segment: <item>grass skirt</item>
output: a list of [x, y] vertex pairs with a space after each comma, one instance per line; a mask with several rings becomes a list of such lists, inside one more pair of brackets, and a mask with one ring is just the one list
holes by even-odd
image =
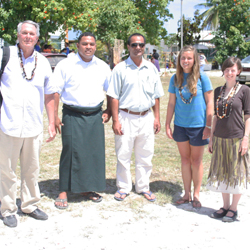
[[213, 136], [213, 151], [209, 173], [208, 178], [207, 188], [213, 191], [225, 193], [237, 194], [241, 194], [245, 192], [248, 187], [250, 181], [249, 170], [249, 155], [248, 151], [245, 155], [241, 156], [241, 152], [239, 152], [239, 148], [241, 144], [242, 139], [236, 138], [230, 139], [226, 139]]

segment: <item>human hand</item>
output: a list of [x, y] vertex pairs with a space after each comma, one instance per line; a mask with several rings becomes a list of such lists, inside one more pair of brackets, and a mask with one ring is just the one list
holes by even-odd
[[55, 132], [57, 133], [58, 130], [59, 134], [61, 134], [61, 126], [65, 125], [63, 124], [58, 116], [55, 116]]
[[117, 135], [123, 135], [123, 133], [121, 129], [122, 129], [121, 125], [119, 121], [115, 121], [115, 123], [113, 120], [113, 123], [112, 128], [116, 136]]
[[239, 152], [241, 152], [241, 156], [243, 156], [248, 150], [248, 137], [246, 136], [244, 136], [242, 140], [241, 144], [239, 148]]
[[169, 139], [173, 139], [173, 135], [171, 127], [168, 125], [165, 126], [166, 130], [166, 134]]
[[102, 120], [103, 118], [103, 124], [108, 122], [109, 121], [111, 116], [110, 112], [108, 112], [107, 108], [104, 112], [103, 110]]
[[213, 143], [211, 138], [208, 145], [208, 152], [212, 154], [213, 150], [213, 146], [212, 145]]
[[159, 133], [161, 129], [161, 125], [159, 119], [155, 119], [154, 122], [154, 133], [157, 134]]
[[56, 129], [54, 124], [50, 124], [48, 128], [49, 136], [50, 136], [46, 141], [46, 142], [50, 142], [53, 141], [56, 135]]
[[206, 127], [205, 127], [203, 131], [203, 134], [202, 139], [204, 140], [209, 138], [211, 134], [211, 129], [210, 129]]

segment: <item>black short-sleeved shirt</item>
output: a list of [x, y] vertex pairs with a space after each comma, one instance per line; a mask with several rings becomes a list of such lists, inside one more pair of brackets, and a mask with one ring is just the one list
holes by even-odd
[[[232, 107], [232, 111], [229, 117], [221, 119], [217, 116], [217, 121], [215, 129], [214, 134], [216, 137], [227, 138], [242, 138], [244, 135], [244, 128], [245, 130], [244, 121], [244, 115], [250, 115], [250, 90], [248, 86], [244, 85], [239, 85], [240, 87], [235, 96]], [[216, 101], [218, 97], [221, 90], [221, 87], [219, 87], [215, 89], [214, 94], [214, 104], [215, 116], [216, 114]], [[219, 108], [219, 115], [222, 116], [222, 99], [221, 98], [218, 104]], [[230, 105], [228, 105], [227, 115], [229, 114], [230, 110]], [[231, 103], [231, 101], [228, 102]]]

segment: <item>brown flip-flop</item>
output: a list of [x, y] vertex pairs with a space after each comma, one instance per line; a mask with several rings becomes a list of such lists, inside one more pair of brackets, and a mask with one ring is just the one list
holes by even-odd
[[189, 199], [184, 199], [183, 197], [181, 198], [174, 203], [177, 205], [187, 204], [192, 201]]
[[193, 200], [192, 203], [193, 208], [200, 209], [202, 206], [199, 200]]
[[87, 193], [82, 193], [83, 198], [86, 200], [92, 200], [90, 201], [95, 202], [97, 203], [102, 201], [102, 196], [98, 194], [95, 192], [85, 192]]

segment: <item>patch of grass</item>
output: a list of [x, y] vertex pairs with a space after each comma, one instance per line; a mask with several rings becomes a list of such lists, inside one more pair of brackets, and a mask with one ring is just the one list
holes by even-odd
[[[173, 198], [175, 194], [182, 191], [183, 187], [181, 173], [180, 157], [176, 143], [172, 140], [168, 139], [165, 133], [165, 125], [166, 113], [168, 102], [168, 89], [171, 73], [161, 78], [165, 94], [160, 101], [161, 130], [159, 134], [155, 136], [155, 150], [153, 160], [153, 169], [150, 181], [150, 187], [157, 197], [155, 204], [162, 205], [173, 202]], [[62, 146], [61, 141], [61, 136], [57, 135], [54, 141], [47, 143], [45, 141], [49, 135], [47, 131], [48, 125], [46, 113], [44, 111], [44, 142], [42, 148], [40, 159], [40, 173], [39, 184], [43, 198], [41, 203], [44, 203], [44, 210], [50, 212], [50, 207], [45, 205], [54, 201], [58, 194], [59, 162]], [[116, 160], [114, 136], [112, 129], [112, 120], [105, 124], [106, 162], [106, 170], [107, 188], [103, 195], [108, 202], [102, 202], [102, 205], [97, 206], [97, 209], [104, 210], [125, 210], [130, 208], [136, 212], [141, 212], [141, 206], [150, 203], [141, 196], [133, 195], [133, 193], [122, 202], [113, 202], [113, 196], [116, 190]], [[79, 194], [73, 194], [69, 193], [69, 207], [67, 213], [82, 206], [87, 207], [93, 206], [92, 202], [85, 202]], [[205, 187], [211, 156], [207, 151], [207, 146], [203, 157], [204, 173], [202, 186]], [[224, 78], [220, 77], [210, 77], [214, 88], [224, 84]], [[131, 170], [133, 183], [135, 179], [134, 154], [131, 160]], [[18, 166], [17, 171], [18, 179], [20, 175], [20, 170]], [[60, 102], [60, 112], [59, 116], [61, 117], [61, 109], [62, 105]], [[77, 212], [74, 216], [80, 216]]]

